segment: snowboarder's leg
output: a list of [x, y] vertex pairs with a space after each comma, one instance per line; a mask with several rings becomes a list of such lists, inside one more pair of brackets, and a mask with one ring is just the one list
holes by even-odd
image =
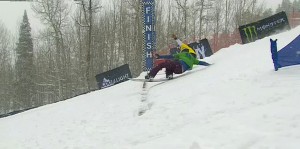
[[180, 62], [179, 61], [175, 61], [173, 67], [173, 71], [175, 74], [179, 74], [183, 73], [182, 68], [182, 66]]
[[173, 73], [179, 74], [182, 73], [182, 67], [179, 61], [167, 60], [165, 62], [161, 63], [155, 67], [151, 69], [151, 70], [148, 75], [150, 77], [154, 78], [159, 71], [163, 68], [167, 69], [166, 70], [166, 76], [173, 75]]
[[170, 60], [166, 60], [165, 62], [161, 63], [155, 67], [151, 69], [151, 70], [148, 75], [149, 76], [153, 78], [154, 78], [159, 71], [163, 68], [166, 68], [166, 72], [168, 69], [168, 72], [172, 61]]
[[169, 65], [170, 66], [166, 68], [166, 78], [168, 79], [172, 79], [173, 77], [173, 73], [177, 74], [181, 74], [182, 72], [182, 66], [179, 61], [171, 61]]
[[166, 67], [165, 66], [166, 70], [165, 74], [166, 72], [166, 78], [169, 78], [169, 76], [173, 75], [173, 65], [174, 61], [168, 61]]

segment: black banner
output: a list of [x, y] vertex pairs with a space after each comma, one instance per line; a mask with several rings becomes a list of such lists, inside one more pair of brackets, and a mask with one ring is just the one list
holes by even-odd
[[285, 30], [289, 30], [290, 28], [287, 16], [285, 12], [281, 12], [272, 16], [256, 22], [245, 25], [239, 27], [240, 37], [241, 35], [242, 43], [244, 44], [256, 41], [256, 40], [261, 39], [268, 36], [281, 32]]
[[128, 78], [132, 78], [128, 63], [119, 67], [114, 69], [97, 75], [96, 78], [99, 89], [101, 89], [109, 87], [114, 85], [128, 80]]
[[198, 60], [199, 59], [203, 59], [203, 58], [211, 56], [213, 53], [211, 49], [210, 45], [207, 39], [205, 39], [207, 38], [203, 39], [198, 42], [190, 43], [189, 46], [194, 49], [197, 55]]

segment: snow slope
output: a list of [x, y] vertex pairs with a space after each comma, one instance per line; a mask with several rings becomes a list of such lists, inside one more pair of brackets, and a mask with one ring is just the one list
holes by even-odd
[[[139, 109], [143, 104], [141, 100], [142, 83], [130, 81], [102, 90], [61, 102], [45, 106], [9, 117], [0, 119], [0, 149], [7, 149], [298, 149], [300, 145], [300, 81], [299, 77], [300, 71], [300, 66], [286, 67], [275, 73], [271, 58], [269, 38], [265, 38], [256, 42], [245, 45], [235, 45], [220, 51], [205, 61], [215, 64], [208, 68], [153, 87], [148, 93], [147, 102], [154, 105], [142, 116], [137, 115]], [[282, 48], [296, 37], [300, 32], [300, 27], [293, 30], [273, 36], [278, 39], [278, 49]], [[151, 85], [157, 84], [153, 82]]]

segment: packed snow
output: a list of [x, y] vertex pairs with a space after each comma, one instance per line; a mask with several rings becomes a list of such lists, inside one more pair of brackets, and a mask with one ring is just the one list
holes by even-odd
[[[147, 83], [149, 90], [145, 101], [141, 102], [144, 95], [142, 89], [142, 82], [128, 81], [109, 88], [97, 91], [68, 100], [45, 106], [8, 117], [0, 119], [0, 149], [7, 149], [300, 149], [300, 81], [299, 77], [300, 71], [300, 66], [294, 66], [283, 68], [275, 73], [271, 57], [270, 46], [270, 36], [261, 40], [245, 45], [237, 44], [221, 50], [205, 60], [214, 64], [204, 70], [202, 66], [195, 67], [195, 71], [179, 78], [160, 84], [156, 82]], [[282, 48], [300, 34], [300, 27], [271, 37], [278, 40], [278, 49]], [[138, 115], [140, 109], [146, 107], [150, 108], [142, 116]], [[164, 76], [162, 71], [157, 77]]]

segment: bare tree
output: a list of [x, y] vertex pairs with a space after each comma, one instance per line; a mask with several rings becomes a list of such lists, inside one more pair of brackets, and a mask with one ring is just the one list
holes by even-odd
[[214, 30], [214, 34], [218, 35], [220, 33], [222, 20], [222, 12], [223, 0], [217, 0], [219, 1], [215, 1], [214, 14], [214, 23], [215, 25]]
[[203, 24], [204, 16], [203, 18], [204, 14], [205, 4], [205, 0], [197, 0], [196, 2], [196, 6], [198, 6], [199, 14], [199, 28], [198, 33], [199, 31], [198, 35], [200, 39], [202, 36], [202, 32]]
[[143, 1], [137, 0], [125, 0], [125, 3], [127, 6], [128, 15], [127, 20], [128, 18], [131, 22], [127, 25], [130, 25], [130, 28], [128, 28], [130, 31], [130, 35], [129, 39], [130, 39], [127, 44], [129, 44], [130, 49], [131, 49], [129, 53], [128, 52], [130, 59], [131, 62], [129, 63], [133, 72], [133, 75], [138, 75], [141, 71], [143, 67], [142, 61], [143, 57], [143, 47], [142, 20], [141, 11], [142, 13], [141, 6], [141, 2]]
[[[85, 66], [86, 70], [85, 69], [86, 85], [88, 90], [91, 90], [93, 77], [91, 74], [93, 66], [92, 67], [91, 53], [93, 53], [93, 47], [94, 49], [93, 43], [94, 39], [92, 34], [94, 30], [94, 17], [93, 19], [94, 13], [95, 13], [102, 7], [99, 5], [99, 1], [95, 2], [92, 0], [82, 0], [81, 3], [79, 3], [81, 6], [79, 18], [80, 19], [76, 20], [80, 31], [81, 29], [79, 28], [84, 27], [88, 28], [87, 34], [86, 47], [85, 58], [86, 58], [85, 62]], [[82, 13], [83, 11], [83, 16], [81, 15]]]
[[224, 26], [224, 31], [225, 33], [229, 33], [230, 30], [229, 27], [231, 21], [231, 17], [229, 16], [232, 16], [233, 9], [232, 8], [232, 0], [225, 0], [225, 17], [224, 15], [225, 19]]
[[8, 113], [9, 112], [13, 110], [14, 106], [13, 102], [17, 104], [14, 104], [19, 106], [15, 106], [15, 108], [20, 108], [21, 105], [16, 102], [14, 95], [14, 91], [13, 84], [14, 76], [12, 60], [12, 53], [9, 52], [13, 50], [12, 43], [12, 39], [10, 34], [0, 20], [0, 66], [1, 64], [0, 71], [0, 114]]
[[65, 98], [65, 94], [64, 93], [67, 89], [65, 80], [66, 82], [68, 75], [67, 70], [67, 66], [70, 62], [67, 62], [67, 55], [66, 48], [64, 44], [63, 30], [69, 22], [69, 10], [68, 5], [61, 0], [37, 0], [33, 3], [32, 7], [33, 9], [43, 22], [51, 31], [51, 35], [53, 38], [55, 42], [56, 47], [55, 48], [56, 52], [55, 61], [55, 70], [58, 88], [58, 94], [60, 99], [64, 99]]
[[183, 30], [184, 34], [184, 38], [187, 38], [187, 33], [188, 17], [188, 8], [189, 10], [188, 4], [188, 0], [182, 0], [184, 1], [180, 0], [175, 0], [177, 3], [178, 7], [182, 10], [183, 14], [183, 21], [184, 19], [183, 23], [184, 25]]

